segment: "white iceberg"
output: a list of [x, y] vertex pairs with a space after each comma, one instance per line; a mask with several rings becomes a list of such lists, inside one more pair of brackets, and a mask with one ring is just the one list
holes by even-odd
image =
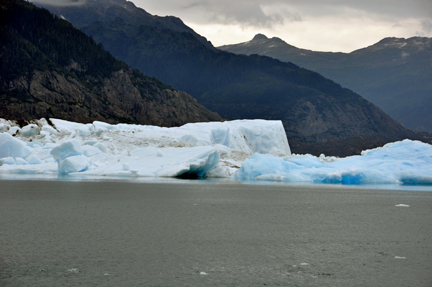
[[0, 133], [0, 158], [12, 157], [17, 158], [24, 158], [30, 155], [32, 152], [30, 147], [28, 147], [26, 143], [22, 141], [11, 136], [10, 134], [3, 132], [4, 133]]
[[83, 153], [82, 151], [80, 142], [77, 140], [69, 140], [71, 141], [66, 141], [52, 149], [50, 153], [56, 161], [60, 162], [69, 157], [74, 156], [80, 155]]
[[[243, 160], [255, 153], [273, 153], [286, 156], [291, 154], [281, 121], [248, 120], [238, 121], [188, 124], [181, 127], [167, 128], [153, 126], [120, 124], [114, 125], [96, 121], [92, 124], [82, 124], [51, 118], [52, 127], [44, 118], [20, 129], [13, 129], [13, 123], [5, 120], [0, 121], [5, 132], [0, 134], [0, 143], [2, 147], [0, 155], [0, 173], [49, 173], [90, 175], [94, 176], [192, 177], [205, 177], [211, 174], [215, 177], [229, 177], [240, 167]], [[10, 135], [10, 130], [17, 130], [15, 137]], [[53, 162], [57, 163], [57, 169], [53, 171]], [[29, 166], [17, 166], [25, 164]]]
[[60, 162], [59, 163], [58, 172], [61, 174], [69, 174], [75, 172], [82, 172], [87, 170], [88, 169], [89, 161], [86, 156], [79, 155], [75, 155], [66, 158]]
[[292, 155], [281, 121], [249, 120], [187, 124], [180, 127], [166, 128], [153, 126], [120, 124], [114, 125], [96, 121], [91, 124], [82, 124], [56, 119], [34, 121], [31, 125], [20, 128], [11, 121], [0, 119], [0, 174], [22, 173], [39, 174], [54, 174], [121, 177], [199, 177], [228, 178], [244, 181], [268, 181], [314, 183], [359, 184], [432, 184], [432, 145], [408, 140], [388, 144], [383, 147], [365, 151], [361, 155], [342, 158], [306, 155]]
[[399, 205], [395, 205], [395, 207], [410, 207], [410, 205], [404, 204], [397, 204]]

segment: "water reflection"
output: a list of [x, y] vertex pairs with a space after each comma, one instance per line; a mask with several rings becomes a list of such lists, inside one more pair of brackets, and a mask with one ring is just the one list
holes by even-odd
[[119, 182], [142, 183], [155, 183], [178, 184], [218, 184], [222, 185], [227, 184], [257, 185], [298, 186], [303, 186], [336, 189], [334, 188], [351, 189], [369, 189], [392, 190], [430, 191], [432, 191], [432, 185], [426, 185], [392, 184], [352, 184], [348, 185], [342, 184], [318, 184], [299, 182], [290, 182], [292, 183], [273, 181], [247, 180], [242, 181], [226, 178], [198, 178], [194, 179], [186, 178], [156, 177], [129, 177], [95, 176], [72, 175], [50, 174], [0, 174], [0, 180], [25, 180], [48, 181], [70, 181], [74, 182], [78, 181], [87, 182]]

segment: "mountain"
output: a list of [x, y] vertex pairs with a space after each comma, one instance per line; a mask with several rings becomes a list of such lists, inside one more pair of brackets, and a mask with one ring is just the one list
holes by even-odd
[[[79, 28], [95, 21], [105, 21], [109, 22], [118, 17], [121, 18], [128, 23], [135, 25], [144, 25], [157, 27], [163, 29], [168, 29], [191, 34], [197, 40], [208, 48], [216, 50], [208, 40], [195, 32], [181, 21], [178, 17], [170, 16], [162, 17], [149, 14], [145, 10], [137, 8], [133, 2], [122, 0], [84, 0], [85, 4], [77, 5], [63, 6], [44, 4], [39, 5], [43, 7], [55, 14], [66, 19], [74, 25]], [[37, 4], [37, 0], [33, 2]]]
[[422, 131], [432, 132], [432, 66], [432, 38], [413, 37], [408, 39], [400, 38], [386, 38], [371, 46], [348, 53], [317, 52], [298, 48], [288, 44], [277, 37], [269, 38], [259, 33], [250, 41], [243, 43], [218, 47], [219, 49], [239, 54], [251, 55], [256, 54], [268, 56], [286, 62], [291, 62], [302, 67], [315, 71], [358, 93], [382, 109], [392, 117], [411, 129]]
[[[417, 139], [423, 136], [406, 129], [375, 106], [350, 90], [346, 89], [314, 72], [303, 69], [291, 63], [286, 63], [267, 57], [237, 55], [208, 47], [209, 42], [204, 42], [191, 32], [170, 28], [166, 25], [143, 22], [134, 18], [136, 14], [149, 15], [143, 10], [136, 7], [131, 11], [123, 7], [129, 2], [119, 0], [115, 4], [105, 9], [110, 11], [110, 21], [93, 6], [99, 1], [103, 5], [104, 1], [92, 0], [89, 5], [74, 6], [73, 18], [66, 13], [70, 8], [56, 7], [56, 14], [64, 17], [76, 25], [80, 25], [81, 30], [100, 43], [116, 57], [124, 61], [145, 74], [156, 78], [190, 94], [206, 107], [217, 112], [226, 119], [255, 118], [282, 120], [293, 152], [344, 156], [358, 153], [362, 150], [405, 138]], [[159, 18], [160, 21], [173, 22], [169, 17]], [[75, 24], [73, 19], [82, 19]]]
[[125, 122], [166, 126], [177, 126], [190, 122], [222, 120], [220, 116], [206, 109], [189, 95], [162, 83], [158, 80], [144, 76], [141, 72], [132, 69], [126, 64], [116, 59], [100, 45], [66, 21], [25, 1], [15, 0], [0, 0], [0, 102], [0, 117], [10, 119], [29, 120], [43, 117], [47, 118], [51, 117], [80, 122], [89, 122], [97, 120], [113, 123]]

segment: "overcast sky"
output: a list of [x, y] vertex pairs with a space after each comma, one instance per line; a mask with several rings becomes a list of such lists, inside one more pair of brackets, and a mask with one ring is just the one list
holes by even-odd
[[320, 51], [337, 51], [350, 52], [356, 49], [371, 45], [386, 37], [402, 37], [406, 38], [416, 36], [432, 37], [432, 0], [156, 0], [132, 0], [136, 6], [140, 7], [152, 14], [162, 16], [171, 15], [179, 17], [189, 26], [217, 46], [248, 41], [257, 33], [261, 33], [271, 37], [278, 37], [290, 44], [302, 48]]

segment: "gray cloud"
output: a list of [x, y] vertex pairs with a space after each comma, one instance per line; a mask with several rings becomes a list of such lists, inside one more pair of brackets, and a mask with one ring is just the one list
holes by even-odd
[[432, 33], [432, 22], [428, 20], [423, 20], [421, 23], [422, 29], [427, 33]]
[[380, 18], [391, 19], [395, 20], [405, 18], [428, 18], [432, 19], [432, 0], [426, 0], [319, 0], [206, 0], [196, 1], [160, 0], [156, 1], [150, 0], [131, 0], [151, 13], [151, 9], [154, 8], [158, 11], [164, 10], [174, 14], [178, 11], [177, 15], [191, 21], [202, 23], [241, 24], [251, 26], [264, 26], [268, 27], [276, 24], [280, 24], [286, 21], [299, 21], [308, 17], [327, 16], [341, 16], [342, 14], [357, 13], [362, 13]]
[[[324, 0], [209, 0], [129, 0], [152, 13], [163, 11], [195, 22], [204, 23], [237, 24], [246, 26], [267, 27], [288, 22], [300, 21], [309, 17], [330, 16], [340, 16], [344, 14], [357, 12], [388, 19], [417, 18], [429, 18], [432, 22], [432, 0]], [[33, 0], [39, 4], [69, 6], [83, 4], [88, 0]]]
[[[282, 3], [291, 4], [300, 7], [306, 7], [319, 14], [322, 7], [328, 7], [327, 12], [334, 11], [340, 11], [343, 9], [349, 9], [367, 12], [368, 13], [386, 15], [396, 17], [432, 17], [432, 1], [428, 0], [378, 0], [380, 1], [372, 0], [320, 0], [288, 0], [284, 1], [276, 1]], [[321, 13], [326, 13], [326, 11], [322, 11]]]
[[284, 20], [294, 21], [298, 21], [302, 19], [299, 15], [289, 14], [283, 14], [279, 12], [265, 12], [261, 3], [261, 1], [254, 0], [246, 1], [242, 0], [238, 1], [218, 0], [219, 1], [211, 0], [204, 1], [183, 3], [179, 6], [179, 10], [183, 13], [187, 13], [189, 17], [194, 18], [194, 14], [196, 11], [200, 11], [206, 14], [205, 19], [200, 19], [200, 22], [206, 21], [215, 23], [230, 24], [237, 24], [249, 26], [266, 27], [270, 27], [275, 24], [283, 24]]
[[[258, 32], [279, 37], [290, 43], [299, 47], [317, 50], [336, 51], [351, 51], [375, 43], [385, 37], [411, 37], [416, 35], [432, 37], [432, 0], [156, 0], [128, 0], [152, 14], [161, 16], [170, 15], [177, 16], [199, 33], [206, 37], [216, 45], [246, 41]], [[32, 0], [42, 4], [61, 5], [79, 5], [91, 0]], [[105, 1], [126, 1], [124, 0], [101, 0]]]
[[150, 13], [162, 16], [167, 15], [173, 15], [181, 18], [188, 25], [217, 45], [247, 41], [257, 33], [263, 33], [269, 36], [278, 36], [293, 45], [303, 48], [326, 51], [341, 51], [350, 52], [359, 48], [374, 44], [385, 37], [402, 37], [406, 38], [418, 35], [432, 37], [432, 0], [157, 0], [130, 0]]

